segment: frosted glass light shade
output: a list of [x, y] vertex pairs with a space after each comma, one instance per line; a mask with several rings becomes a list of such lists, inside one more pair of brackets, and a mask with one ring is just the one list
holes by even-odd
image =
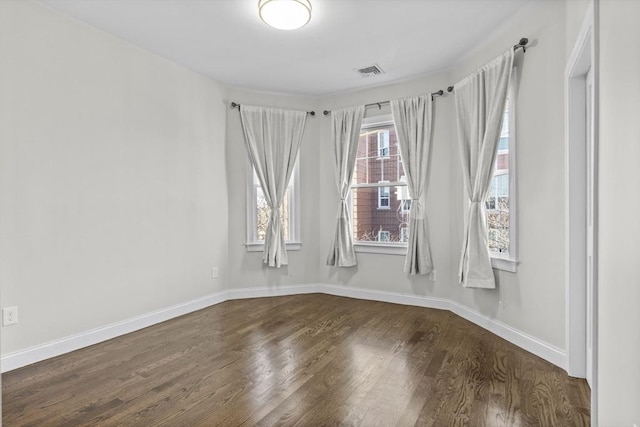
[[311, 18], [311, 5], [310, 0], [259, 0], [259, 14], [261, 19], [268, 25], [277, 29], [286, 30], [291, 30], [300, 28], [307, 24]]

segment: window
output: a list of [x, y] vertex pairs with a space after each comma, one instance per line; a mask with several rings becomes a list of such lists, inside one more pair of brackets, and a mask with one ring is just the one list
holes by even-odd
[[[378, 187], [378, 209], [389, 209], [390, 207], [390, 188], [388, 187]], [[383, 182], [388, 182], [386, 181], [380, 181]]]
[[389, 129], [384, 129], [377, 132], [377, 136], [378, 140], [378, 157], [384, 158], [389, 156], [390, 151], [389, 150]]
[[379, 231], [378, 232], [378, 239], [376, 239], [380, 242], [389, 242], [391, 237], [391, 233], [388, 231], [381, 230]]
[[[264, 246], [264, 242], [270, 214], [270, 210], [267, 204], [257, 176], [252, 166], [248, 165], [249, 172], [247, 194], [247, 241], [246, 245], [248, 251], [262, 251]], [[297, 215], [299, 211], [297, 203], [298, 201], [298, 186], [299, 176], [297, 162], [293, 173], [282, 204], [280, 208], [280, 213], [285, 241], [288, 250], [296, 250], [300, 249], [299, 234]]]
[[[361, 130], [351, 191], [351, 203], [353, 223], [354, 242], [358, 251], [368, 251], [403, 254], [406, 252], [406, 238], [402, 237], [404, 232], [408, 237], [408, 231], [402, 232], [403, 228], [408, 230], [410, 201], [407, 189], [406, 179], [401, 159], [393, 122], [391, 115], [364, 119]], [[376, 247], [385, 249], [371, 249]]]
[[[514, 79], [513, 77], [509, 91], [509, 95], [505, 103], [501, 133], [498, 144], [490, 190], [485, 202], [489, 251], [492, 258], [492, 265], [497, 268], [516, 272], [516, 239], [515, 216], [515, 131], [515, 116]], [[513, 76], [517, 75], [514, 70]]]

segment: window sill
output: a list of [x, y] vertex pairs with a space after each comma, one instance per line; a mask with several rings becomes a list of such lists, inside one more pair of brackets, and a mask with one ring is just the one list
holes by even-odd
[[518, 261], [506, 258], [491, 257], [492, 268], [509, 272], [516, 273], [517, 269]]
[[355, 243], [354, 248], [356, 253], [372, 253], [377, 254], [398, 255], [405, 256], [406, 254], [407, 248], [406, 244], [396, 244], [368, 243], [364, 243]]
[[[264, 242], [251, 242], [249, 243], [245, 243], [246, 248], [248, 252], [264, 252]], [[301, 250], [302, 242], [287, 242], [285, 243], [287, 251], [297, 251]]]

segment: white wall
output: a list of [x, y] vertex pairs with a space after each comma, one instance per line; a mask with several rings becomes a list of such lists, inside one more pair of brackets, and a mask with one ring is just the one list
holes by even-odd
[[598, 374], [599, 390], [598, 403], [599, 425], [603, 427], [640, 425], [640, 173], [640, 2], [628, 0], [600, 0], [599, 5], [599, 100], [599, 174], [598, 231], [599, 247], [598, 280], [599, 297], [598, 332]]
[[206, 295], [221, 288], [226, 279], [225, 274], [216, 282], [211, 277], [211, 266], [227, 264], [227, 192], [225, 166], [223, 87], [203, 77], [98, 30], [32, 2], [2, 1], [0, 19], [0, 143], [0, 274], [2, 306], [19, 306], [19, 325], [2, 328], [2, 350], [4, 354]]
[[262, 261], [262, 252], [247, 252], [245, 245], [247, 240], [246, 231], [246, 213], [247, 209], [246, 194], [248, 159], [241, 123], [239, 110], [227, 108], [226, 132], [226, 142], [227, 150], [226, 161], [229, 201], [229, 239], [228, 243], [229, 263], [229, 288], [264, 286], [276, 288], [282, 285], [317, 283], [318, 221], [318, 164], [317, 159], [320, 148], [318, 141], [318, 123], [324, 119], [317, 107], [317, 101], [314, 97], [294, 96], [229, 88], [227, 98], [227, 105], [234, 101], [241, 104], [257, 105], [309, 111], [316, 110], [316, 117], [307, 116], [299, 157], [301, 195], [300, 214], [302, 249], [295, 251], [288, 251], [289, 265], [278, 269], [265, 266]]

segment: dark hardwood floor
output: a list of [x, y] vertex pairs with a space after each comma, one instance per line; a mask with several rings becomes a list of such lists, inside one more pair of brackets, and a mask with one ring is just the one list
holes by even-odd
[[336, 425], [345, 426], [588, 426], [590, 421], [589, 389], [585, 381], [569, 378], [564, 371], [449, 312], [317, 294], [230, 301], [90, 347], [3, 374], [3, 420], [5, 426], [77, 426], [81, 425], [172, 426]]

